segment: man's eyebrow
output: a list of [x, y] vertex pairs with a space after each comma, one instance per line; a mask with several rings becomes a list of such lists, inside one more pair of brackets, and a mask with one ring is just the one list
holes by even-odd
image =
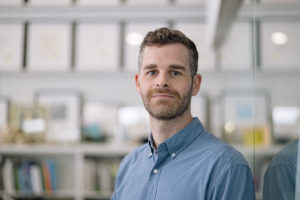
[[149, 70], [157, 68], [157, 65], [153, 64], [148, 64], [150, 65], [143, 66], [142, 69], [145, 70]]
[[174, 64], [169, 66], [170, 69], [174, 69], [179, 70], [186, 71], [186, 68], [183, 66]]

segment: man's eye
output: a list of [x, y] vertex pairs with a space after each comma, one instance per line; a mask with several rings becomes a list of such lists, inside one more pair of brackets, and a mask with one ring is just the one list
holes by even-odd
[[176, 76], [180, 74], [178, 71], [173, 71], [171, 72], [173, 76], [174, 74]]
[[154, 71], [149, 71], [148, 74], [151, 75], [155, 75], [157, 73]]

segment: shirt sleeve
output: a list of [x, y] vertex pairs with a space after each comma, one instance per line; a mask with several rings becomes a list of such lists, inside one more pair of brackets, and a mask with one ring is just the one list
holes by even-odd
[[296, 173], [294, 169], [288, 165], [277, 165], [267, 170], [264, 177], [263, 199], [266, 200], [294, 200], [295, 198], [295, 179]]
[[255, 192], [253, 178], [250, 170], [248, 166], [240, 164], [233, 166], [222, 175], [221, 176], [215, 183], [212, 188], [211, 192], [209, 192], [209, 200], [226, 200], [230, 199], [235, 200], [255, 200]]

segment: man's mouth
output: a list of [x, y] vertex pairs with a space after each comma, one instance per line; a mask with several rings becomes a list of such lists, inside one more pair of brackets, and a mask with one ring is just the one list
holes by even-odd
[[169, 99], [174, 98], [174, 95], [173, 95], [169, 93], [156, 93], [151, 96], [154, 98], [158, 98]]

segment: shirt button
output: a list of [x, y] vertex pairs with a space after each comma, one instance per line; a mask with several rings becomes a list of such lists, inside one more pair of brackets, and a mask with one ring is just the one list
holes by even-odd
[[156, 170], [155, 168], [153, 171], [154, 174], [157, 174], [158, 172], [157, 168]]
[[150, 157], [154, 154], [151, 153], [149, 153], [149, 157]]
[[173, 153], [171, 154], [172, 158], [175, 158], [176, 155], [177, 154]]

